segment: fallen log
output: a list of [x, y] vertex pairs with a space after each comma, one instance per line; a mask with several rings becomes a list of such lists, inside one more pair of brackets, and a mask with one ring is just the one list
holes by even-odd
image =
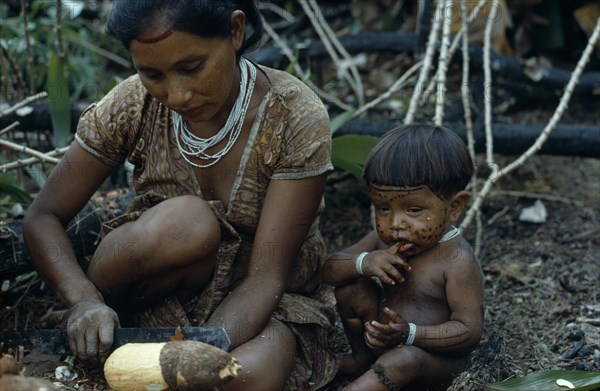
[[[558, 125], [541, 149], [539, 154], [564, 155], [571, 155], [585, 157], [600, 157], [600, 127], [577, 125]], [[494, 152], [500, 154], [516, 156], [524, 152], [533, 144], [544, 128], [544, 125], [530, 125], [496, 123], [492, 125], [493, 134]], [[341, 126], [335, 134], [337, 136], [352, 134], [369, 135], [379, 137], [389, 130], [402, 124], [402, 122], [385, 121], [351, 120]], [[484, 124], [480, 122], [475, 122], [474, 128], [475, 147], [477, 152], [485, 152], [485, 135]], [[454, 131], [466, 142], [466, 128], [463, 122], [444, 124]]]
[[[91, 201], [80, 212], [67, 226], [66, 231], [73, 245], [75, 253], [83, 268], [87, 268], [87, 257], [94, 253], [99, 241], [101, 230], [101, 222], [115, 217], [122, 213], [133, 197], [133, 191], [118, 196]], [[25, 245], [22, 234], [22, 219], [17, 219], [7, 224], [0, 226], [0, 282], [11, 279], [34, 270], [30, 254]], [[47, 253], [57, 250], [51, 247], [42, 250]]]
[[[495, 74], [554, 88], [564, 88], [567, 84], [571, 74], [571, 70], [556, 68], [531, 63], [530, 61], [524, 62], [517, 58], [504, 55], [495, 51], [491, 51], [490, 58], [493, 73]], [[340, 37], [340, 42], [348, 52], [353, 53], [365, 52], [370, 53], [388, 53], [417, 52], [422, 50], [419, 36], [409, 33], [379, 32], [377, 33], [363, 33]], [[284, 66], [287, 61], [281, 49], [276, 46], [269, 46], [248, 54], [248, 57], [257, 62], [269, 66]], [[321, 58], [329, 56], [325, 47], [320, 40], [304, 41], [296, 43], [291, 42], [290, 47], [304, 53], [309, 58]], [[597, 95], [600, 87], [600, 72], [589, 71], [582, 74], [574, 92], [579, 93], [589, 93]], [[469, 54], [471, 65], [474, 69], [483, 65], [483, 50], [481, 45], [469, 44]]]
[[[549, 154], [588, 157], [598, 157], [600, 149], [600, 128], [586, 125], [559, 125], [550, 136], [548, 140], [542, 149], [540, 153]], [[521, 153], [527, 149], [541, 132], [545, 125], [524, 125], [495, 123], [493, 127], [494, 147], [496, 153], [510, 155]], [[364, 120], [351, 120], [345, 124], [336, 132], [334, 136], [352, 133], [379, 136], [387, 130], [400, 124], [400, 122], [388, 121], [381, 122]], [[24, 117], [22, 128], [38, 129], [51, 127], [51, 121], [47, 103], [36, 104], [33, 112]], [[483, 151], [484, 135], [483, 123], [476, 121], [474, 125], [478, 151]], [[454, 122], [446, 125], [462, 135], [466, 141], [466, 132], [464, 122]], [[73, 106], [73, 117], [78, 118], [87, 105], [81, 104]], [[13, 114], [5, 117], [0, 117], [0, 129], [6, 121], [11, 123]]]

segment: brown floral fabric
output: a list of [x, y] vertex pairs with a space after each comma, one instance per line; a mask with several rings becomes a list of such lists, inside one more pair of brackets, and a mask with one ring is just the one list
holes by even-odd
[[[171, 298], [135, 317], [135, 324], [158, 326], [203, 324], [227, 294], [239, 284], [246, 270], [266, 191], [271, 180], [304, 178], [318, 175], [333, 169], [330, 161], [331, 139], [328, 115], [322, 103], [314, 93], [302, 83], [287, 73], [259, 66], [271, 82], [271, 88], [263, 101], [251, 130], [226, 210], [220, 201], [207, 201], [221, 224], [222, 240], [213, 279], [199, 296], [184, 305]], [[118, 165], [127, 160], [134, 165], [134, 185], [137, 195], [126, 214], [104, 224], [105, 232], [137, 218], [147, 209], [168, 198], [189, 194], [204, 197], [193, 170], [180, 154], [175, 140], [170, 110], [147, 93], [136, 75], [122, 82], [101, 100], [87, 108], [79, 122], [76, 139], [82, 147], [110, 165]], [[296, 357], [296, 364], [286, 386], [290, 390], [307, 390], [320, 388], [332, 379], [337, 369], [338, 363], [330, 347], [335, 335], [335, 313], [331, 302], [319, 301], [315, 295], [319, 285], [319, 274], [326, 252], [324, 241], [319, 232], [317, 218], [297, 256], [290, 280], [274, 317], [286, 323], [297, 335], [299, 348]]]

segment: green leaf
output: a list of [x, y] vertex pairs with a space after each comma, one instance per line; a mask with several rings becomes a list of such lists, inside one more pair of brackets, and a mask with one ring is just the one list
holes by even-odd
[[48, 93], [48, 97], [50, 108], [53, 131], [53, 142], [55, 147], [62, 147], [67, 145], [71, 137], [71, 99], [68, 82], [64, 72], [64, 68], [57, 53], [55, 52], [50, 52], [50, 57], [48, 67], [48, 77], [46, 89]]
[[354, 117], [355, 110], [351, 110], [343, 113], [339, 115], [332, 119], [330, 123], [331, 129], [332, 134], [336, 132], [340, 127]]
[[0, 178], [0, 197], [3, 198], [8, 197], [8, 200], [12, 200], [14, 202], [18, 202], [27, 205], [31, 204], [32, 198], [26, 191], [22, 189], [18, 181], [14, 177], [7, 175], [2, 175]]
[[356, 178], [361, 179], [363, 166], [371, 150], [377, 143], [379, 139], [377, 137], [360, 135], [345, 135], [332, 138], [332, 162], [335, 167], [345, 170], [353, 174]]
[[[531, 374], [526, 376], [486, 385], [485, 387], [491, 390], [500, 391], [566, 391], [570, 390], [579, 391], [589, 391], [598, 389], [600, 386], [600, 373], [596, 372], [592, 372], [571, 370], [551, 370]], [[576, 387], [572, 389], [563, 386], [556, 385], [556, 379], [563, 379], [572, 383]]]

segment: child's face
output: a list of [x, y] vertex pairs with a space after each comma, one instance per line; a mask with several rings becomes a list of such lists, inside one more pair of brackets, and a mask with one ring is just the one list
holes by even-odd
[[436, 195], [426, 186], [411, 188], [404, 188], [388, 186], [371, 185], [371, 200], [375, 209], [376, 223], [376, 229], [380, 238], [386, 245], [390, 246], [401, 242], [400, 251], [403, 255], [412, 256], [435, 246], [441, 237], [447, 230], [449, 223], [453, 217], [451, 201], [444, 201]]

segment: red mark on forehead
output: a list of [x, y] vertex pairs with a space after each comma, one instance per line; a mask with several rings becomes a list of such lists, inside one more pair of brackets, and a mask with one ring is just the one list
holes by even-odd
[[402, 187], [390, 186], [382, 185], [384, 186], [371, 184], [370, 186], [374, 191], [381, 192], [390, 192], [409, 193], [418, 191], [426, 187], [425, 186], [409, 187]]
[[168, 30], [161, 34], [157, 36], [148, 38], [141, 38], [143, 37], [134, 38], [134, 40], [138, 41], [138, 42], [146, 44], [159, 42], [160, 41], [170, 36], [174, 31], [173, 29], [168, 29]]

